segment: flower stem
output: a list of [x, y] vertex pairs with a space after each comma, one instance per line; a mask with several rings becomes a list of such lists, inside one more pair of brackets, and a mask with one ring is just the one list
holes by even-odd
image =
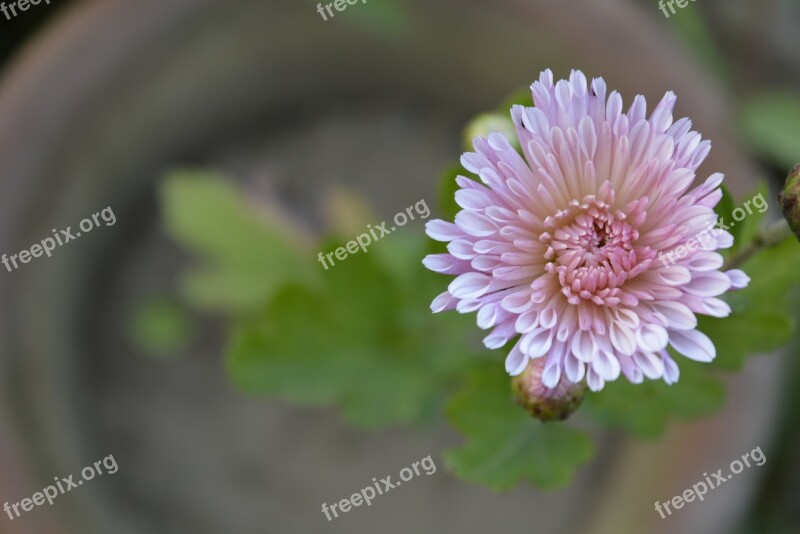
[[723, 270], [733, 269], [740, 266], [757, 253], [763, 249], [774, 247], [793, 235], [786, 220], [781, 219], [762, 229], [758, 232], [750, 242], [726, 261]]

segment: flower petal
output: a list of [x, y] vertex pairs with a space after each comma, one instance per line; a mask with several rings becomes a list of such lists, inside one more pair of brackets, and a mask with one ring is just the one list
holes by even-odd
[[618, 359], [613, 354], [606, 351], [599, 351], [595, 356], [591, 364], [591, 366], [600, 377], [607, 381], [615, 381], [619, 376], [621, 371], [621, 367]]
[[716, 348], [708, 337], [697, 330], [680, 331], [676, 330], [670, 332], [670, 345], [676, 350], [688, 358], [701, 362], [711, 362], [716, 356]]
[[519, 343], [517, 343], [508, 354], [505, 361], [505, 368], [509, 375], [516, 376], [520, 374], [524, 371], [528, 364], [529, 359], [519, 348]]
[[484, 274], [473, 272], [469, 272], [460, 275], [451, 282], [448, 287], [449, 292], [455, 297], [461, 299], [472, 299], [477, 298], [485, 294], [488, 289], [491, 282], [491, 278]]

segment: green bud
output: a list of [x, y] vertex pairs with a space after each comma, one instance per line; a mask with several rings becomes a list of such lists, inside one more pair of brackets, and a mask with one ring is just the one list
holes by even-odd
[[545, 358], [539, 358], [530, 361], [524, 372], [512, 379], [512, 388], [516, 402], [532, 416], [544, 422], [557, 421], [566, 419], [581, 405], [587, 388], [583, 383], [576, 384], [570, 383], [563, 374], [559, 384], [554, 388], [548, 388], [541, 381]]
[[517, 133], [510, 116], [497, 113], [484, 113], [473, 118], [466, 126], [464, 130], [464, 144], [466, 150], [473, 150], [473, 140], [477, 137], [488, 137], [491, 133], [495, 132], [503, 134], [509, 141], [512, 146], [518, 149]]
[[800, 164], [794, 166], [788, 175], [783, 189], [779, 194], [778, 198], [784, 218], [788, 221], [789, 226], [800, 241]]

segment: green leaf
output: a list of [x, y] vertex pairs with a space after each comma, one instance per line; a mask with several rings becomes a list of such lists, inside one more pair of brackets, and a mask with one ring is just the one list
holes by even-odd
[[228, 351], [227, 369], [234, 383], [247, 393], [276, 395], [291, 401], [303, 404], [319, 404], [333, 401], [341, 390], [353, 381], [350, 371], [359, 358], [355, 345], [348, 347], [337, 328], [335, 316], [330, 314], [329, 304], [302, 287], [293, 286], [282, 290], [274, 297], [263, 316], [245, 321], [235, 329]]
[[781, 312], [770, 310], [754, 310], [747, 313], [735, 313], [726, 318], [718, 318], [703, 316], [698, 316], [698, 329], [710, 337], [716, 347], [717, 355], [713, 365], [729, 371], [739, 371], [748, 356], [759, 353], [766, 353], [777, 349], [789, 341], [794, 328], [794, 322], [790, 316]]
[[455, 201], [455, 193], [460, 189], [455, 179], [460, 175], [466, 175], [466, 171], [463, 170], [460, 165], [453, 165], [445, 170], [441, 176], [438, 195], [440, 202], [441, 217], [447, 220], [454, 220], [455, 216], [461, 208]]
[[[717, 216], [717, 220], [727, 221], [724, 224], [730, 221], [732, 212], [737, 207], [734, 199], [728, 188], [727, 188], [724, 183], [719, 186], [722, 193], [722, 197], [720, 201], [714, 209]], [[728, 230], [734, 236], [734, 248], [742, 245], [737, 236], [738, 235], [737, 231], [741, 231], [741, 227], [737, 228], [735, 227]]]
[[312, 282], [318, 273], [313, 261], [313, 253], [303, 251], [298, 244], [303, 241], [293, 227], [275, 213], [249, 203], [233, 184], [216, 173], [201, 171], [179, 171], [171, 174], [165, 179], [160, 190], [160, 198], [167, 231], [178, 241], [202, 257], [205, 266], [189, 273], [182, 282], [187, 298], [196, 307], [207, 309], [221, 309], [234, 312], [249, 311], [261, 305], [282, 285], [292, 281]]
[[734, 198], [730, 191], [723, 182], [719, 187], [722, 193], [722, 197], [720, 201], [714, 209], [715, 212], [718, 217], [730, 218], [732, 211], [735, 209], [736, 205]]
[[800, 95], [796, 92], [773, 92], [759, 95], [747, 101], [743, 107], [742, 118], [742, 124], [745, 136], [756, 150], [763, 156], [788, 169], [800, 161]]
[[[426, 287], [432, 286], [420, 262], [421, 255], [416, 254], [415, 268], [408, 273], [409, 281], [396, 280], [381, 264], [380, 254], [358, 254], [349, 257], [326, 272], [323, 288], [289, 286], [279, 292], [263, 312], [237, 329], [229, 351], [228, 372], [238, 387], [253, 394], [276, 396], [300, 404], [334, 403], [341, 408], [346, 419], [357, 426], [372, 428], [427, 421], [465, 368], [473, 364], [476, 356], [469, 333], [476, 328], [462, 321], [431, 321]], [[325, 250], [337, 245], [332, 241]], [[423, 245], [418, 240], [417, 252]]]
[[217, 266], [205, 268], [195, 268], [187, 270], [180, 279], [180, 285], [182, 294], [191, 305], [200, 310], [221, 310], [231, 312], [241, 312], [254, 310], [263, 303], [278, 286], [279, 282], [256, 271], [242, 270]]
[[508, 114], [514, 105], [521, 105], [527, 107], [533, 107], [532, 89], [528, 88], [521, 88], [510, 95], [497, 109], [498, 113], [504, 114]]
[[[415, 20], [408, 5], [398, 0], [368, 0], [368, 2], [358, 2], [354, 5], [348, 5], [349, 9], [340, 13], [334, 9], [334, 16], [339, 15], [343, 23], [351, 25], [357, 30], [371, 34], [379, 39], [394, 41], [398, 43], [405, 43], [415, 28]], [[318, 2], [314, 2], [315, 7]], [[340, 20], [338, 16], [335, 20]]]
[[137, 305], [133, 312], [130, 325], [131, 331], [131, 336], [138, 347], [146, 353], [153, 356], [163, 357], [171, 355], [185, 346], [191, 338], [194, 332], [194, 326], [186, 310], [177, 303], [166, 298], [152, 298], [143, 301]]
[[719, 409], [724, 403], [724, 389], [722, 383], [708, 374], [708, 364], [703, 364], [678, 356], [676, 360], [680, 368], [681, 374], [679, 382], [670, 386], [662, 381], [646, 381], [641, 384], [632, 384], [623, 377], [614, 382], [607, 383], [602, 391], [590, 394], [584, 404], [586, 410], [603, 423], [623, 428], [637, 436], [653, 438], [661, 435], [672, 418], [690, 419], [705, 416]]
[[702, 64], [721, 78], [726, 79], [730, 78], [730, 68], [724, 55], [715, 41], [713, 37], [715, 33], [710, 27], [702, 11], [695, 9], [681, 9], [669, 18], [670, 25], [693, 52], [693, 56], [699, 59]]
[[800, 284], [800, 246], [792, 235], [778, 245], [761, 251], [746, 262], [741, 268], [752, 279], [746, 288], [730, 292], [726, 296], [729, 303], [735, 312], [744, 313], [754, 310], [770, 310], [788, 315], [792, 313], [794, 309], [793, 304], [797, 296], [797, 289]]
[[565, 485], [572, 479], [577, 468], [590, 460], [595, 452], [593, 443], [585, 433], [561, 423], [544, 424], [532, 418], [513, 402], [509, 378], [497, 360], [481, 366], [472, 373], [466, 387], [452, 398], [446, 411], [452, 424], [464, 434], [467, 440], [463, 447], [446, 452], [445, 458], [450, 468], [458, 475], [470, 481], [486, 485], [499, 490], [508, 489], [525, 479], [542, 488], [553, 488]]
[[[770, 197], [769, 188], [767, 182], [762, 180], [754, 193], [750, 195], [733, 210], [730, 211], [725, 219], [726, 223], [730, 223], [732, 233], [738, 246], [734, 247], [734, 251], [741, 247], [741, 245], [751, 242], [759, 232], [763, 223], [768, 204], [766, 199]], [[744, 215], [741, 221], [737, 221], [733, 218], [735, 214], [733, 212], [737, 207]], [[757, 204], [763, 206], [762, 212], [759, 209], [753, 199], [759, 199]]]

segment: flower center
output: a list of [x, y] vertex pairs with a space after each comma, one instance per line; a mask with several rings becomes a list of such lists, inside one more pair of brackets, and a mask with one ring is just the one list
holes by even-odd
[[591, 301], [598, 305], [615, 306], [621, 302], [621, 288], [625, 282], [647, 269], [655, 257], [655, 253], [647, 247], [636, 247], [635, 243], [639, 236], [639, 231], [628, 222], [627, 215], [590, 195], [580, 203], [576, 200], [572, 201], [567, 208], [546, 219], [545, 224], [548, 230], [541, 234], [540, 241], [547, 244], [545, 257], [548, 261], [545, 267], [548, 272], [555, 274], [569, 303], [578, 304], [582, 301]]

